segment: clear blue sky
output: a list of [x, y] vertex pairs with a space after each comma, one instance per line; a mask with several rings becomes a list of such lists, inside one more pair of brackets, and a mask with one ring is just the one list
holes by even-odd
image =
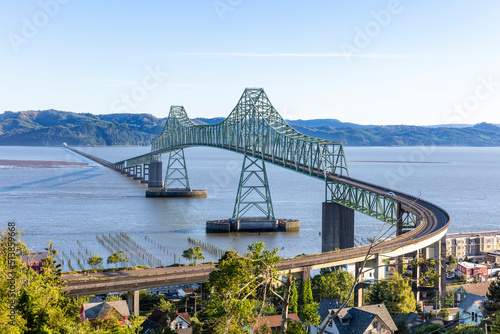
[[54, 109], [98, 114], [119, 112], [146, 113], [165, 118], [171, 105], [184, 105], [190, 117], [227, 117], [246, 87], [263, 87], [279, 112], [287, 119], [333, 118], [364, 124], [426, 124], [491, 122], [500, 124], [500, 1], [424, 1], [290, 1], [237, 0], [145, 1], [110, 0], [105, 1], [49, 0], [32, 1], [0, 0], [0, 110]]

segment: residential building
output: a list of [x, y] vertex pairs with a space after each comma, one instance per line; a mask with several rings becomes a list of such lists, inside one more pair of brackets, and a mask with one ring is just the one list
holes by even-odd
[[487, 298], [485, 297], [469, 293], [462, 302], [458, 305], [459, 311], [459, 323], [466, 325], [470, 324], [475, 325], [479, 325], [487, 316], [486, 311], [484, 307], [486, 302], [487, 302]]
[[[254, 326], [250, 329], [250, 333], [253, 333], [259, 330], [262, 326], [266, 326], [272, 331], [281, 331], [281, 324], [282, 316], [280, 313], [279, 315], [275, 315], [265, 316], [261, 318], [259, 318]], [[295, 313], [290, 313], [292, 314], [288, 314], [287, 320], [291, 320], [293, 321], [300, 322], [300, 320], [297, 314]]]
[[498, 263], [500, 258], [500, 231], [491, 231], [487, 232], [459, 233], [446, 234], [446, 241], [447, 255], [451, 255], [458, 259], [463, 259], [466, 257], [484, 261], [488, 260], [492, 263]]
[[82, 305], [80, 312], [81, 322], [87, 321], [103, 321], [112, 317], [115, 317], [121, 325], [130, 324], [129, 318], [130, 314], [127, 302], [124, 300], [108, 302], [105, 302], [94, 296], [89, 302]]
[[464, 300], [466, 296], [470, 293], [484, 297], [488, 291], [489, 283], [479, 283], [475, 284], [466, 284], [458, 286], [448, 286], [446, 291], [453, 291], [454, 297], [454, 301], [455, 305], [457, 305]]
[[464, 262], [458, 262], [457, 265], [456, 274], [459, 276], [464, 276], [468, 279], [475, 277], [477, 278], [479, 282], [486, 282], [488, 277], [488, 269], [486, 265], [468, 262], [462, 261]]
[[22, 255], [22, 260], [25, 264], [33, 269], [38, 273], [43, 273], [43, 269], [42, 268], [48, 256], [48, 251], [44, 251], [42, 252], [32, 252], [27, 255]]
[[[330, 323], [325, 329], [324, 333], [337, 334], [350, 334], [354, 333], [365, 334], [391, 334], [396, 332], [397, 328], [393, 320], [384, 304], [377, 304], [358, 307], [344, 307], [339, 313]], [[325, 314], [321, 315], [321, 321], [318, 327], [311, 326], [311, 333], [316, 333], [327, 323], [328, 319], [338, 309], [334, 308], [335, 309], [329, 309]]]
[[176, 312], [174, 319], [169, 319], [167, 313], [160, 310], [156, 309], [146, 319], [141, 325], [142, 329], [140, 333], [142, 334], [151, 333], [157, 330], [167, 328], [167, 327], [173, 330], [177, 333], [186, 333], [192, 331], [191, 324], [191, 320], [189, 314], [186, 312]]

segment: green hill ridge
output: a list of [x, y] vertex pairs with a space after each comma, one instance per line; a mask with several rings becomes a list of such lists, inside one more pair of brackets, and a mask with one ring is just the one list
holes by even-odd
[[[77, 146], [108, 145], [150, 145], [152, 139], [160, 134], [165, 124], [166, 118], [157, 118], [149, 114], [110, 114], [96, 115], [88, 113], [76, 113], [49, 109], [51, 110], [13, 112], [8, 110], [0, 115], [0, 145], [26, 145], [39, 146], [67, 144]], [[289, 121], [291, 125], [300, 132], [310, 136], [335, 141], [340, 141], [347, 146], [410, 146], [427, 145], [450, 146], [500, 146], [500, 127], [494, 124], [482, 123], [471, 126], [464, 125], [459, 127], [445, 125], [441, 126], [431, 126], [389, 125], [385, 126], [371, 125], [367, 126], [353, 123], [344, 123], [335, 119], [317, 119], [315, 120], [305, 120]], [[194, 118], [193, 122], [198, 125], [215, 124], [220, 123], [225, 118]]]

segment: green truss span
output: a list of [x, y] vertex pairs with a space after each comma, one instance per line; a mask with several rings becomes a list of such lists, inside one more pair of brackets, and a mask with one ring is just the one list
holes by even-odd
[[342, 143], [315, 138], [302, 134], [289, 126], [272, 105], [262, 88], [246, 88], [239, 101], [228, 117], [223, 122], [213, 125], [196, 125], [190, 120], [183, 106], [172, 106], [165, 126], [161, 134], [153, 140], [151, 153], [117, 163], [125, 168], [155, 160], [163, 153], [191, 146], [205, 146], [221, 148], [257, 158], [325, 181], [325, 201], [332, 201], [391, 224], [402, 223], [403, 227], [412, 228], [418, 226], [419, 217], [415, 214], [410, 205], [398, 210], [398, 203], [386, 194], [375, 191], [369, 191], [364, 187], [359, 187], [343, 180], [350, 180]]

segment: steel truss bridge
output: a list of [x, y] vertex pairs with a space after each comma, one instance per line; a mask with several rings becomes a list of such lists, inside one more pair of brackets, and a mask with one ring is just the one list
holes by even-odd
[[[115, 163], [111, 166], [122, 172], [139, 174], [144, 178], [146, 168], [141, 167], [160, 161], [161, 154], [169, 153], [169, 160], [164, 185], [170, 187], [177, 183], [180, 188], [190, 188], [183, 149], [194, 146], [204, 146], [220, 148], [242, 154], [244, 158], [233, 214], [233, 219], [244, 219], [247, 213], [256, 210], [269, 219], [274, 217], [265, 167], [266, 162], [318, 179], [325, 183], [325, 202], [331, 202], [367, 215], [396, 227], [396, 237], [376, 244], [371, 250], [370, 260], [377, 264], [385, 257], [400, 257], [405, 254], [432, 250], [436, 260], [436, 268], [444, 277], [445, 235], [450, 222], [449, 215], [441, 208], [420, 198], [381, 186], [350, 178], [342, 144], [337, 142], [314, 138], [300, 133], [287, 124], [272, 105], [263, 89], [251, 88], [245, 90], [236, 106], [224, 121], [215, 125], [194, 125], [181, 105], [171, 107], [166, 124], [161, 134], [153, 140], [151, 153]], [[297, 258], [285, 259], [277, 266], [283, 271], [300, 272], [349, 263], [362, 262], [368, 250], [366, 246], [345, 249]], [[123, 290], [167, 285], [169, 269], [165, 267], [162, 276], [146, 278], [144, 284], [137, 283], [138, 275], [134, 283], [124, 278], [119, 282], [104, 281], [86, 286], [67, 286], [70, 295], [100, 292], [116, 284]], [[185, 268], [186, 274], [175, 277], [175, 282], [198, 282], [206, 280], [211, 267], [199, 274], [199, 269]], [[442, 290], [446, 283], [444, 278], [437, 284]]]

